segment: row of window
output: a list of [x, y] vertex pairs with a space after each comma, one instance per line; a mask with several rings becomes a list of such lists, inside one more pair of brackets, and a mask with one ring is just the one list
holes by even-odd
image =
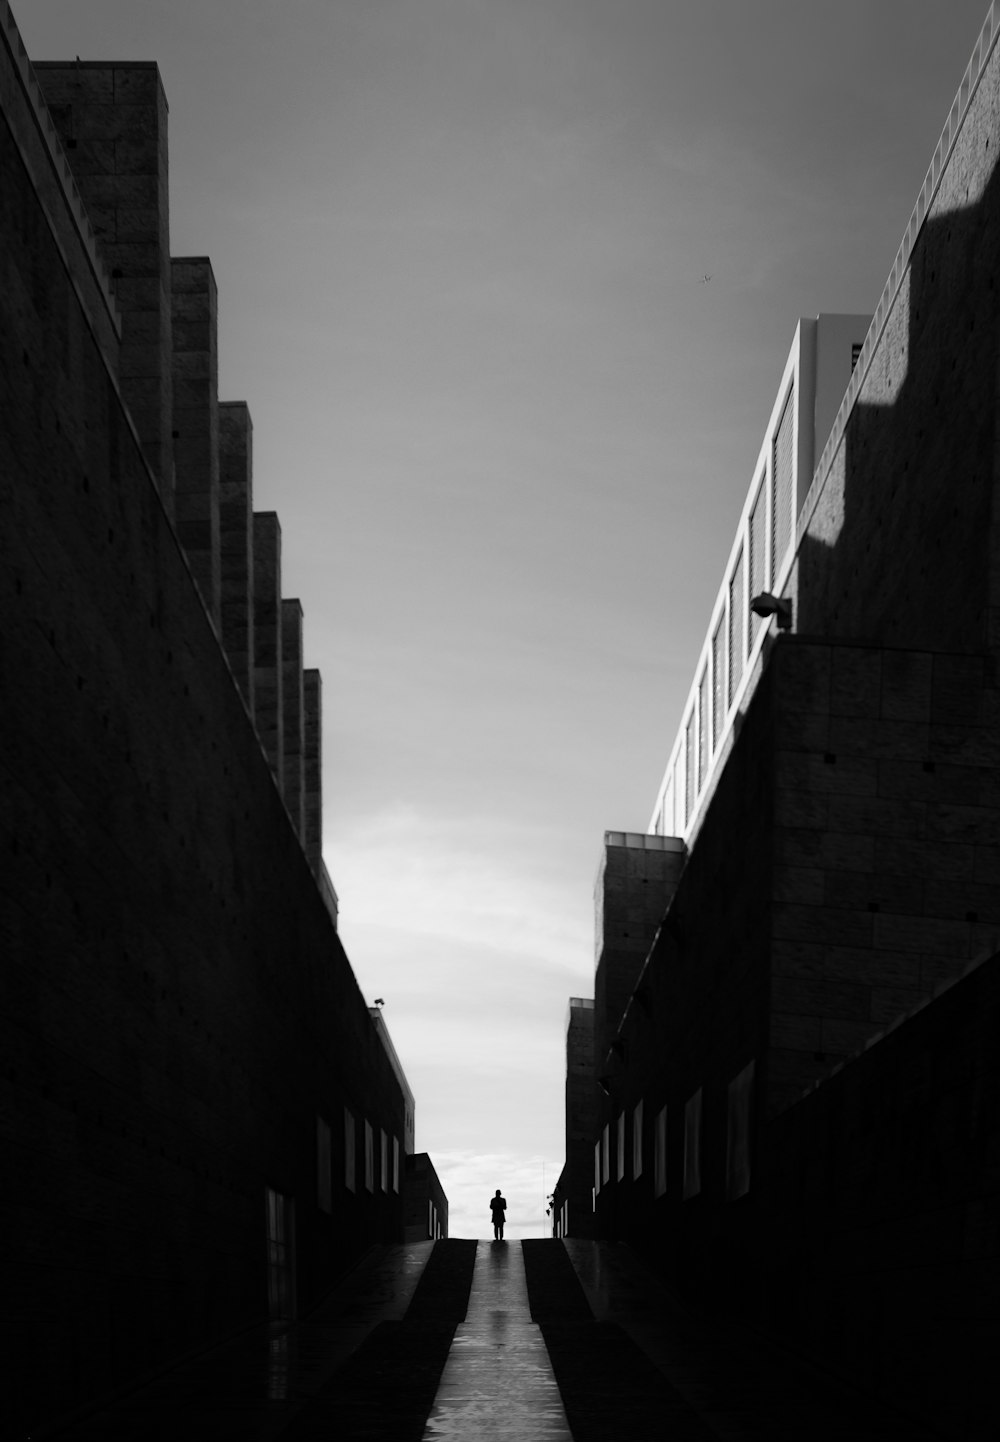
[[[631, 1122], [631, 1180], [638, 1181], [646, 1172], [649, 1142], [644, 1125], [644, 1100], [639, 1100], [630, 1116], [623, 1110], [615, 1121], [606, 1124], [594, 1148], [594, 1199], [609, 1184], [626, 1180], [627, 1133]], [[750, 1149], [751, 1111], [754, 1065], [752, 1061], [729, 1082], [727, 1094], [726, 1161], [726, 1195], [728, 1200], [734, 1200], [750, 1190]], [[683, 1132], [681, 1196], [686, 1201], [700, 1194], [702, 1186], [703, 1129], [703, 1088], [699, 1088], [686, 1099], [683, 1112]], [[652, 1129], [652, 1181], [654, 1198], [665, 1196], [668, 1184], [667, 1150], [668, 1107], [663, 1105], [654, 1115]]]
[[771, 463], [763, 469], [742, 542], [723, 590], [723, 603], [689, 711], [682, 726], [683, 745], [679, 746], [665, 787], [663, 805], [653, 830], [661, 834], [681, 835], [692, 819], [697, 799], [706, 779], [710, 761], [716, 753], [763, 620], [749, 610], [749, 599], [774, 586], [792, 539], [794, 512], [794, 384], [789, 390], [771, 445]]
[[[395, 1136], [391, 1137], [379, 1127], [377, 1147], [375, 1131], [371, 1122], [363, 1118], [364, 1136], [364, 1187], [370, 1193], [377, 1191], [399, 1193], [400, 1142]], [[321, 1116], [317, 1116], [317, 1199], [319, 1208], [328, 1214], [332, 1213], [332, 1149], [330, 1124]], [[343, 1139], [344, 1185], [351, 1193], [356, 1192], [357, 1134], [354, 1114], [345, 1105]]]

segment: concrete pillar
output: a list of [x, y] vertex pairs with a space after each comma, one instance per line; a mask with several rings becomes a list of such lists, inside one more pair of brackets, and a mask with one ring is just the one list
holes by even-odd
[[220, 568], [217, 289], [210, 261], [206, 258], [184, 258], [171, 260], [172, 369], [173, 375], [173, 433], [175, 476], [175, 516], [178, 535], [207, 608], [218, 630], [221, 611]]
[[167, 127], [167, 104], [157, 67], [154, 62], [40, 62], [33, 67], [89, 215], [116, 294], [123, 325], [119, 380], [122, 392], [167, 509], [173, 511], [171, 328]]
[[250, 711], [254, 715], [253, 513], [252, 508], [252, 422], [245, 402], [229, 402], [219, 404], [219, 519], [220, 541], [221, 631], [222, 642], [235, 677]]
[[254, 714], [257, 732], [271, 765], [279, 790], [283, 788], [283, 700], [281, 600], [281, 531], [277, 514], [273, 512], [255, 513], [253, 514]]
[[304, 839], [304, 809], [305, 717], [303, 661], [303, 611], [298, 599], [283, 599], [281, 605], [282, 659], [283, 755], [284, 777], [283, 793], [287, 810], [300, 837]]
[[595, 889], [595, 938], [597, 961], [595, 979], [594, 1054], [598, 1076], [606, 1062], [607, 1052], [650, 949], [658, 927], [673, 896], [685, 862], [685, 846], [678, 838], [625, 832], [606, 832], [604, 850]]
[[304, 824], [303, 843], [310, 866], [318, 875], [322, 862], [322, 680], [318, 668], [304, 671]]

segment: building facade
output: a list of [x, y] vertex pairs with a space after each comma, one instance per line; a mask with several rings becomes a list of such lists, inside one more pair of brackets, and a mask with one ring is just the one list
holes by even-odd
[[412, 1132], [412, 1099], [359, 990], [337, 932], [337, 900], [321, 858], [320, 674], [304, 666], [302, 607], [284, 594], [278, 517], [252, 509], [252, 426], [246, 403], [218, 399], [216, 283], [209, 260], [169, 255], [167, 104], [155, 64], [30, 65], [7, 4], [0, 0], [0, 524], [2, 738], [0, 828], [0, 1032], [5, 1229], [12, 1239], [1, 1302], [9, 1336], [7, 1406], [13, 1436], [33, 1430], [253, 1321], [309, 1310], [371, 1242], [403, 1240], [404, 1141]]
[[[996, 1415], [981, 1362], [992, 1346], [990, 1300], [1000, 1266], [1000, 1191], [996, 1181], [1000, 1078], [987, 1038], [1000, 961], [1000, 490], [996, 381], [1000, 323], [995, 277], [1000, 248], [1000, 17], [991, 6], [863, 344], [853, 318], [833, 326], [840, 402], [807, 400], [809, 329], [799, 324], [645, 840], [620, 907], [635, 951], [608, 949], [608, 926], [598, 910], [592, 1153], [596, 1235], [634, 1245], [693, 1306], [755, 1323], [954, 1438], [988, 1436]], [[652, 921], [644, 847], [673, 835], [678, 851]], [[616, 966], [625, 1004], [611, 996], [600, 958]]]
[[406, 1157], [405, 1238], [407, 1242], [436, 1240], [448, 1238], [448, 1201], [430, 1157], [427, 1153], [416, 1153]]

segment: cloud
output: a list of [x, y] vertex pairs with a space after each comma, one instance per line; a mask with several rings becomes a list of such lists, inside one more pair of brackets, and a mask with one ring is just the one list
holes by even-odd
[[345, 939], [366, 931], [408, 938], [433, 938], [440, 943], [465, 945], [501, 956], [506, 964], [529, 961], [536, 974], [579, 974], [581, 959], [593, 954], [590, 916], [579, 914], [575, 894], [562, 885], [556, 853], [550, 870], [537, 869], [538, 827], [520, 829], [516, 822], [495, 823], [437, 816], [399, 805], [338, 833], [329, 850], [341, 907]]
[[[469, 1187], [470, 1204], [458, 1207], [460, 1234], [476, 1235], [471, 1192], [488, 1185], [487, 1197], [499, 1184], [494, 1171], [516, 1177], [518, 1194], [531, 1195], [534, 1235], [539, 1235], [542, 1157], [553, 1178], [561, 1166], [564, 1141], [565, 1018], [569, 995], [589, 993], [593, 949], [589, 914], [562, 865], [562, 848], [539, 831], [516, 823], [488, 827], [410, 807], [395, 806], [344, 830], [331, 866], [342, 904], [342, 937], [363, 994], [386, 997], [384, 1016], [416, 1102], [417, 1150], [428, 1151], [436, 1167], [447, 1166], [457, 1188]], [[539, 1179], [528, 1186], [525, 1178], [537, 1169]]]

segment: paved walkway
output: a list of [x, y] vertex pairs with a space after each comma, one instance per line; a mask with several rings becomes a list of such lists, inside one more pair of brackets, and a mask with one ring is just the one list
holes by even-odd
[[543, 1240], [502, 1244], [450, 1240], [376, 1248], [320, 1309], [298, 1323], [261, 1325], [169, 1370], [105, 1408], [29, 1435], [74, 1442], [333, 1442], [641, 1442], [928, 1442], [932, 1434], [743, 1329], [700, 1323], [650, 1277], [626, 1247], [605, 1243]]
[[452, 1439], [473, 1442], [573, 1442], [540, 1327], [531, 1321], [522, 1249], [518, 1243], [479, 1242], [467, 1316], [456, 1330], [434, 1404], [423, 1435], [424, 1442]]

